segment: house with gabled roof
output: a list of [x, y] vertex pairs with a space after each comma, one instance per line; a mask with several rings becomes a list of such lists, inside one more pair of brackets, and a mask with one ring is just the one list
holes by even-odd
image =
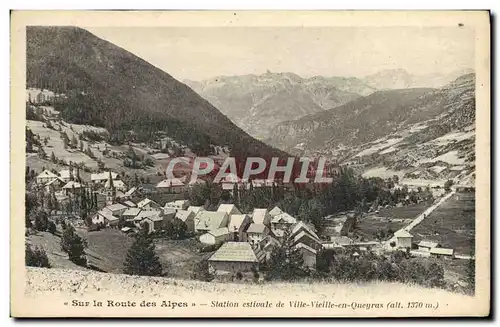
[[141, 201], [137, 203], [137, 207], [142, 209], [145, 210], [149, 210], [158, 209], [158, 210], [162, 208], [163, 207], [154, 201], [148, 198], [146, 198]]
[[247, 228], [251, 223], [251, 219], [248, 215], [244, 214], [240, 214], [242, 215], [231, 215], [229, 220], [228, 227], [230, 233], [234, 233], [232, 239], [236, 241], [246, 241], [246, 234], [245, 232]]
[[66, 184], [62, 179], [58, 177], [58, 178], [52, 180], [48, 182], [44, 185], [46, 192], [51, 192], [49, 191], [53, 190], [56, 192], [62, 189], [62, 187]]
[[299, 250], [299, 251], [302, 255], [304, 265], [310, 268], [311, 269], [316, 269], [316, 264], [317, 250], [303, 243], [299, 243], [295, 245], [295, 248]]
[[142, 210], [143, 209], [137, 208], [128, 208], [123, 212], [122, 217], [126, 220], [124, 221], [133, 222], [135, 218], [136, 217], [137, 217]]
[[257, 208], [253, 209], [252, 218], [253, 223], [258, 224], [262, 224], [268, 226], [269, 226], [271, 221], [271, 217], [269, 214], [267, 209]]
[[118, 217], [113, 216], [111, 211], [106, 209], [101, 209], [92, 216], [92, 224], [96, 225], [107, 226], [114, 226], [118, 225], [119, 219]]
[[58, 178], [58, 176], [52, 172], [48, 170], [45, 170], [40, 173], [40, 174], [36, 176], [36, 182], [37, 184], [41, 184], [43, 185], [49, 182]]
[[269, 233], [269, 229], [266, 225], [262, 224], [257, 224], [253, 223], [251, 224], [250, 224], [245, 233], [247, 242], [251, 243], [252, 244], [257, 244], [261, 242]]
[[185, 210], [189, 207], [190, 203], [190, 201], [188, 200], [174, 200], [176, 201], [167, 202], [164, 207], [166, 210], [166, 208], [170, 208], [180, 210]]
[[196, 216], [194, 212], [185, 210], [177, 210], [175, 214], [175, 218], [179, 219], [185, 223], [189, 232], [194, 232], [194, 220], [195, 216]]
[[[297, 219], [287, 213], [283, 212], [274, 215], [271, 219], [271, 231], [278, 237], [283, 237], [285, 230], [287, 230], [291, 229], [293, 225], [297, 223]], [[277, 208], [276, 206], [275, 209]], [[276, 210], [275, 213], [277, 212]]]
[[454, 259], [455, 257], [454, 249], [448, 248], [440, 248], [437, 247], [430, 249], [430, 254], [432, 257], [450, 259]]
[[124, 201], [123, 204], [130, 208], [136, 208], [137, 206], [137, 204], [130, 200], [126, 200], [128, 201]]
[[274, 208], [269, 211], [269, 215], [270, 213], [271, 217], [275, 217], [277, 215], [284, 213], [284, 211], [283, 211], [277, 206], [274, 207]]
[[81, 193], [79, 192], [83, 189], [83, 185], [82, 184], [75, 181], [69, 181], [69, 182], [65, 184], [62, 188], [62, 189], [66, 195]]
[[127, 208], [125, 205], [118, 203], [113, 203], [115, 204], [111, 204], [105, 207], [104, 209], [109, 210], [113, 215], [120, 218]]
[[158, 211], [155, 212], [155, 213], [151, 215], [146, 217], [142, 220], [140, 224], [141, 228], [145, 229], [150, 233], [161, 231], [164, 227], [165, 223], [165, 217]]
[[266, 257], [265, 253], [257, 247], [252, 247], [249, 243], [243, 242], [226, 242], [208, 259], [210, 271], [215, 272], [217, 274], [235, 274], [238, 272], [248, 272], [254, 270], [258, 270], [259, 264], [265, 261]]
[[218, 244], [231, 240], [231, 234], [228, 229], [227, 227], [223, 227], [213, 230], [206, 232], [208, 233], [202, 234], [199, 238], [199, 239], [201, 243], [209, 245]]
[[60, 179], [62, 179], [66, 183], [70, 181], [71, 177], [70, 170], [68, 169], [64, 169], [66, 170], [61, 170], [58, 172]]
[[396, 238], [396, 244], [397, 248], [410, 248], [411, 250], [412, 245], [413, 235], [411, 235], [408, 231], [404, 230], [400, 230], [396, 232], [395, 231], [394, 235]]
[[430, 252], [431, 249], [440, 247], [440, 244], [437, 242], [431, 241], [427, 241], [423, 240], [418, 243], [418, 250], [424, 252]]
[[[104, 172], [100, 173], [92, 173], [91, 176], [91, 182], [96, 183], [104, 183], [107, 181], [108, 181], [110, 174], [109, 172]], [[111, 175], [113, 180], [117, 178], [118, 176], [119, 175], [115, 172], [111, 172]]]
[[229, 215], [238, 214], [242, 214], [237, 207], [233, 204], [220, 204], [217, 210], [217, 212], [224, 212], [228, 214]]
[[185, 191], [186, 189], [186, 185], [181, 179], [175, 178], [171, 179], [165, 179], [161, 181], [156, 185], [156, 189], [160, 192], [167, 193], [181, 193]]
[[[127, 187], [125, 183], [121, 180], [120, 180], [116, 179], [118, 180], [113, 180], [113, 187], [118, 191], [125, 192], [127, 189]], [[110, 188], [111, 186], [109, 178], [105, 183], [104, 187], [106, 188]], [[122, 197], [125, 195], [123, 194], [121, 197]]]
[[200, 211], [195, 217], [195, 232], [205, 232], [228, 226], [229, 220], [229, 215], [225, 212], [204, 211]]
[[189, 211], [193, 212], [195, 214], [199, 214], [197, 213], [206, 209], [202, 206], [190, 206], [186, 209]]

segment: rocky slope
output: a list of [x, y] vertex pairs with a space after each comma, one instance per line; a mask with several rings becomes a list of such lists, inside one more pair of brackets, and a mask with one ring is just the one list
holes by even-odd
[[378, 91], [366, 97], [355, 100], [342, 106], [294, 121], [285, 122], [277, 126], [268, 141], [274, 145], [295, 153], [304, 153], [308, 155], [324, 155], [334, 157], [340, 161], [357, 167], [369, 176], [374, 176], [398, 174], [402, 177], [441, 180], [449, 179], [466, 180], [473, 184], [475, 165], [474, 143], [475, 139], [475, 74], [469, 74], [460, 77], [451, 83], [440, 89], [409, 89]]
[[343, 104], [367, 94], [372, 93], [375, 89], [368, 86], [359, 79], [351, 78], [333, 77], [329, 78], [323, 77], [304, 78], [292, 73], [273, 73], [269, 72], [261, 75], [222, 76], [200, 82], [192, 81], [185, 81], [185, 83], [219, 109], [240, 127], [251, 135], [258, 138], [265, 138], [276, 124], [286, 120], [295, 119]]
[[72, 123], [93, 125], [107, 128], [113, 134], [112, 138], [121, 141], [127, 138], [131, 131], [144, 140], [159, 131], [166, 132], [180, 143], [186, 144], [195, 148], [207, 148], [209, 144], [226, 145], [235, 150], [251, 154], [272, 154], [280, 152], [252, 138], [235, 125], [212, 105], [194, 92], [190, 88], [174, 79], [168, 74], [129, 52], [97, 37], [85, 30], [73, 27], [52, 27], [30, 26], [27, 30], [27, 87], [45, 88], [60, 94], [65, 93], [66, 97], [53, 105], [61, 112], [62, 118]]

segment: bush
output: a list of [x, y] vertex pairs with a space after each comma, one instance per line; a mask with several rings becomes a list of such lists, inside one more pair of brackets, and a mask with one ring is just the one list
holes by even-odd
[[208, 245], [204, 246], [199, 249], [199, 252], [205, 253], [206, 252], [210, 252], [217, 251], [222, 245], [222, 243], [215, 243], [217, 244]]
[[201, 260], [201, 261], [194, 263], [193, 268], [191, 274], [191, 279], [203, 281], [208, 282], [213, 280], [214, 278], [213, 274], [210, 273], [209, 269], [209, 265], [207, 260]]
[[50, 268], [51, 267], [47, 256], [45, 251], [41, 248], [35, 247], [36, 248], [31, 248], [30, 246], [26, 244], [25, 249], [25, 264], [26, 266]]

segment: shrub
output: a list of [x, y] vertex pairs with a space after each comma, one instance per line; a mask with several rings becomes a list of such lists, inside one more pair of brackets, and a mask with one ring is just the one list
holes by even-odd
[[193, 268], [191, 274], [191, 278], [195, 280], [199, 280], [208, 282], [213, 280], [214, 278], [213, 274], [210, 273], [209, 269], [209, 265], [207, 260], [201, 260], [201, 261], [194, 263]]
[[84, 266], [86, 265], [87, 261], [85, 257], [85, 249], [87, 246], [87, 242], [78, 235], [77, 235], [73, 226], [65, 223], [65, 227], [61, 239], [61, 249], [69, 255], [69, 259], [73, 262], [79, 265]]
[[36, 248], [31, 248], [30, 246], [26, 244], [25, 249], [25, 262], [26, 266], [51, 268], [49, 267], [51, 267], [47, 256], [45, 251], [41, 248], [35, 247]]

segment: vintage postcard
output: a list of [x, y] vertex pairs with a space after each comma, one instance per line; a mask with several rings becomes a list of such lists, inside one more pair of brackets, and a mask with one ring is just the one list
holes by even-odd
[[483, 317], [490, 315], [490, 19], [488, 11], [236, 11], [140, 11], [13, 11], [11, 15], [11, 316], [16, 317]]

